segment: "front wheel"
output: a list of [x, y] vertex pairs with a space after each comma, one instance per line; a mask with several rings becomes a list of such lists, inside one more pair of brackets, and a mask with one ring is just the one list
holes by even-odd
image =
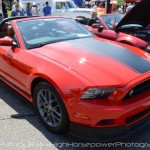
[[54, 88], [54, 87], [49, 84], [50, 83], [45, 82], [41, 82], [37, 84], [34, 90], [33, 97], [34, 101], [34, 105], [36, 109], [37, 113], [41, 120], [47, 128], [51, 131], [58, 133], [64, 133], [68, 131], [69, 125], [69, 120], [67, 112], [64, 104], [63, 101], [58, 93]]

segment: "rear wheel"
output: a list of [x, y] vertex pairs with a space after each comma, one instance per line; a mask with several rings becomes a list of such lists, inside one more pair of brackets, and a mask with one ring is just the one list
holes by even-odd
[[67, 112], [64, 104], [60, 96], [56, 90], [50, 84], [46, 82], [40, 82], [40, 83], [36, 85], [33, 95], [34, 103], [37, 113], [41, 120], [48, 129], [54, 132], [59, 133], [63, 133], [67, 132], [69, 125], [69, 120]]

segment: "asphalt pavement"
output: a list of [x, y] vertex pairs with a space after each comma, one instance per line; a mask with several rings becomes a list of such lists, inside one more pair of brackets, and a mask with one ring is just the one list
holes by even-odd
[[84, 149], [89, 150], [90, 148], [94, 149], [98, 149], [109, 150], [107, 149], [116, 150], [122, 150], [129, 149], [127, 150], [142, 149], [146, 150], [150, 149], [150, 127], [147, 126], [131, 136], [127, 138], [111, 143], [112, 142], [106, 143], [101, 143], [85, 142], [81, 140], [75, 138], [69, 135], [59, 135], [49, 132], [42, 124], [38, 119], [34, 111], [34, 107], [18, 94], [7, 86], [4, 83], [0, 82], [0, 150], [55, 150], [59, 149], [66, 150], [75, 150], [73, 149], [79, 150]]

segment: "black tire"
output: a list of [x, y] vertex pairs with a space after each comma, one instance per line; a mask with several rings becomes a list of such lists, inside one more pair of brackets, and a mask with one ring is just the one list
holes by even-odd
[[40, 119], [49, 130], [56, 133], [65, 133], [68, 131], [69, 127], [69, 119], [68, 114], [62, 99], [58, 93], [54, 88], [53, 86], [46, 82], [41, 82], [37, 84], [34, 90], [33, 95], [34, 105], [38, 115]]

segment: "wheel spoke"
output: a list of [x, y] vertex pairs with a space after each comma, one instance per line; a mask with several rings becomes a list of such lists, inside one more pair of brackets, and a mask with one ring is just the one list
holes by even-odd
[[45, 97], [41, 91], [39, 95], [40, 95], [40, 97], [41, 103], [45, 103], [46, 100]]
[[52, 108], [56, 110], [58, 106], [59, 108], [59, 105], [57, 104]]
[[46, 120], [47, 122], [51, 122], [51, 120], [50, 115], [48, 115]]
[[55, 120], [53, 115], [51, 115], [52, 120], [54, 125], [56, 126], [57, 124]]
[[54, 118], [59, 121], [60, 121], [60, 117], [59, 119], [54, 113], [52, 114], [53, 118]]
[[47, 112], [44, 111], [43, 116], [43, 118], [46, 118], [47, 116]]
[[45, 91], [46, 102], [47, 101], [49, 104], [49, 100], [50, 92], [49, 91]]
[[54, 108], [53, 111], [57, 116], [61, 117], [61, 115], [62, 114], [58, 113]]
[[55, 100], [55, 96], [54, 98], [50, 92], [49, 94], [49, 101], [51, 105]]

